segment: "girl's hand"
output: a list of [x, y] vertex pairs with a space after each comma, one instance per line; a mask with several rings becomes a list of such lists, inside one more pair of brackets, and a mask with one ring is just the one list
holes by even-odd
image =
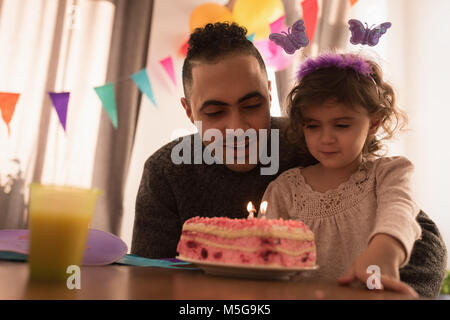
[[367, 280], [372, 274], [367, 272], [367, 268], [372, 265], [378, 266], [380, 269], [380, 277], [379, 281], [381, 285], [381, 290], [385, 289], [403, 293], [410, 295], [414, 297], [419, 297], [415, 290], [405, 283], [400, 281], [399, 271], [399, 267], [405, 258], [405, 253], [401, 244], [393, 237], [383, 234], [378, 234], [373, 238], [365, 252], [356, 259], [345, 275], [338, 279], [338, 283], [342, 285], [347, 285], [356, 280], [360, 281], [365, 285], [367, 285]]

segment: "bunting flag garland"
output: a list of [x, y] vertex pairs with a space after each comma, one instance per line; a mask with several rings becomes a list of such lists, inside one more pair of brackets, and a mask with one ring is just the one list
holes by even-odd
[[307, 36], [309, 40], [309, 43], [312, 44], [316, 28], [319, 7], [318, 9], [318, 1], [316, 0], [305, 0], [300, 4], [302, 5], [303, 15], [303, 19], [305, 23], [305, 27], [306, 29], [305, 31]]
[[10, 123], [16, 107], [20, 94], [18, 93], [0, 92], [0, 107], [1, 115], [3, 120], [7, 126], [8, 130], [8, 135], [12, 134], [11, 133], [10, 127]]
[[160, 63], [163, 67], [171, 79], [175, 86], [176, 86], [176, 81], [174, 69], [173, 61], [171, 56], [168, 56], [167, 58], [160, 60]]
[[53, 92], [48, 92], [49, 95], [57, 114], [60, 122], [63, 127], [64, 131], [66, 131], [66, 126], [67, 114], [68, 104], [70, 96], [70, 92], [63, 92], [59, 93]]
[[[262, 54], [268, 65], [277, 71], [282, 70], [291, 64], [293, 60], [293, 56], [287, 55], [274, 43], [268, 39], [254, 41], [257, 36], [257, 32], [247, 35], [247, 39], [252, 42]], [[103, 107], [107, 113], [112, 123], [113, 127], [117, 130], [118, 126], [118, 115], [115, 94], [115, 86], [112, 82], [93, 88], [100, 99]], [[319, 9], [318, 0], [301, 0], [301, 5], [303, 12], [303, 18], [309, 43], [313, 42], [317, 24]], [[0, 111], [2, 119], [6, 123], [8, 130], [8, 136], [11, 132], [10, 125], [20, 94], [8, 92], [0, 92]], [[50, 98], [63, 128], [66, 132], [66, 127], [68, 112], [68, 105], [70, 97], [70, 92], [47, 92]], [[139, 71], [127, 77], [132, 79], [142, 93], [145, 94], [155, 107], [158, 107], [148, 72], [145, 67]], [[174, 85], [177, 86], [176, 75], [174, 68], [174, 61], [170, 54], [159, 62]], [[285, 17], [284, 15], [269, 24], [271, 34], [285, 32], [289, 29], [284, 23]], [[188, 48], [188, 39], [186, 39], [178, 50], [178, 55], [186, 56]], [[351, 6], [354, 6], [359, 0], [349, 0]]]
[[135, 83], [136, 83], [138, 87], [151, 101], [155, 107], [157, 107], [156, 100], [155, 100], [151, 84], [146, 70], [145, 68], [130, 76]]
[[97, 94], [102, 102], [103, 106], [108, 114], [110, 118], [115, 129], [119, 128], [118, 127], [118, 118], [117, 114], [116, 101], [114, 91], [114, 85], [113, 83], [109, 83], [102, 86], [94, 88]]

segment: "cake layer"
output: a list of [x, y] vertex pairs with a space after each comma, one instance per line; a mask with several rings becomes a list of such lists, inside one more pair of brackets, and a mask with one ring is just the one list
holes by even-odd
[[183, 225], [182, 234], [178, 244], [177, 250], [180, 256], [196, 260], [241, 265], [257, 265], [287, 267], [314, 267], [316, 262], [316, 251], [313, 232], [303, 222], [290, 220], [256, 219], [232, 219], [223, 217], [207, 218], [194, 217], [188, 220]]
[[255, 251], [261, 248], [265, 248], [291, 255], [301, 254], [305, 248], [314, 249], [314, 242], [310, 241], [278, 238], [269, 238], [253, 236], [248, 237], [232, 238], [223, 237], [211, 234], [207, 234], [189, 231], [183, 231], [182, 233], [181, 240], [201, 243], [211, 245], [220, 248], [233, 249], [247, 251]]
[[315, 266], [316, 256], [315, 247], [306, 248], [303, 252], [296, 255], [292, 255], [262, 247], [251, 251], [243, 250], [243, 248], [226, 248], [218, 247], [214, 245], [197, 242], [190, 240], [186, 241], [182, 239], [178, 246], [178, 250], [181, 256], [201, 261], [209, 261], [232, 264], [277, 266], [286, 267], [311, 267]]
[[232, 219], [220, 217], [212, 218], [204, 218], [196, 217], [188, 220], [183, 226], [183, 230], [211, 234], [231, 238], [256, 236], [260, 237], [275, 238], [281, 238], [314, 241], [314, 235], [310, 229], [305, 224], [300, 221], [284, 220], [280, 219], [276, 220], [272, 219]]

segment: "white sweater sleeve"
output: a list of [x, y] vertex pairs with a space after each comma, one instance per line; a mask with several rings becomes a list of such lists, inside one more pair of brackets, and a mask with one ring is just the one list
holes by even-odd
[[400, 267], [405, 266], [409, 262], [414, 242], [421, 237], [421, 227], [415, 219], [420, 210], [413, 197], [412, 178], [414, 167], [412, 163], [404, 157], [388, 157], [377, 160], [376, 177], [377, 214], [374, 229], [368, 240], [370, 241], [375, 235], [381, 233], [389, 235], [397, 239], [403, 246], [407, 257]]

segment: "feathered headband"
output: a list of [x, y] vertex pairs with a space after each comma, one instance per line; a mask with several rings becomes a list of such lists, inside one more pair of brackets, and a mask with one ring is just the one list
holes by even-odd
[[314, 58], [309, 58], [302, 63], [298, 72], [297, 77], [299, 81], [308, 75], [314, 72], [319, 69], [321, 69], [333, 67], [343, 69], [352, 69], [358, 73], [371, 78], [372, 68], [370, 64], [366, 60], [359, 56], [354, 54], [344, 54], [330, 53], [326, 53]]

